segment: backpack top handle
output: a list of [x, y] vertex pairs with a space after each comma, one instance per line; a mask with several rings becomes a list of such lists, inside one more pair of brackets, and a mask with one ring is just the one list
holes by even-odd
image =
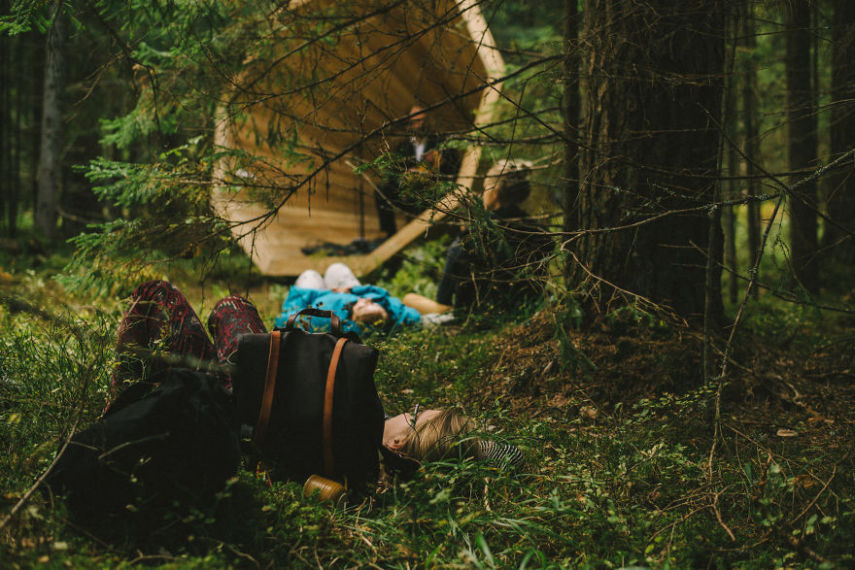
[[341, 319], [334, 313], [332, 311], [313, 308], [307, 308], [291, 315], [288, 320], [284, 329], [285, 331], [289, 331], [293, 329], [296, 323], [296, 319], [300, 316], [304, 315], [313, 316], [324, 318], [329, 318], [331, 321], [331, 333], [337, 336], [343, 336], [342, 332]]

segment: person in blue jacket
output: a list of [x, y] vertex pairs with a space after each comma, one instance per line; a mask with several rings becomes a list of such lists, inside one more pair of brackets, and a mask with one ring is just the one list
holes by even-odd
[[[279, 316], [275, 319], [274, 328], [284, 328], [290, 316], [306, 308], [312, 308], [331, 311], [341, 319], [343, 332], [353, 332], [360, 335], [373, 330], [391, 331], [403, 326], [419, 325], [422, 321], [422, 314], [417, 310], [404, 304], [401, 300], [390, 295], [388, 291], [378, 286], [361, 284], [348, 267], [342, 263], [334, 263], [327, 270], [324, 276], [313, 270], [304, 271], [290, 289]], [[321, 332], [330, 330], [330, 319], [305, 315], [300, 317], [300, 327], [309, 332]]]

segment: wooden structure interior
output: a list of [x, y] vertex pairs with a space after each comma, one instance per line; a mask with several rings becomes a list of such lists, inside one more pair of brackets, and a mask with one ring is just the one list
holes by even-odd
[[[301, 249], [322, 243], [349, 244], [355, 239], [381, 240], [374, 193], [381, 175], [370, 167], [356, 173], [355, 168], [389, 151], [405, 134], [411, 107], [417, 103], [426, 109], [431, 127], [441, 134], [466, 133], [487, 122], [497, 97], [503, 63], [476, 2], [447, 0], [369, 1], [348, 4], [324, 1], [293, 2], [252, 58], [220, 111], [215, 134], [216, 145], [245, 152], [246, 159], [232, 158], [221, 161], [216, 170], [213, 204], [218, 214], [231, 223], [232, 232], [265, 275], [295, 276], [309, 267], [322, 272], [331, 262], [344, 261], [360, 276], [372, 270], [417, 237], [457, 202], [453, 193], [414, 219], [398, 218], [398, 231], [369, 253], [342, 257], [304, 254]], [[456, 179], [460, 192], [470, 188], [476, 173], [480, 151], [476, 146], [465, 149]]]

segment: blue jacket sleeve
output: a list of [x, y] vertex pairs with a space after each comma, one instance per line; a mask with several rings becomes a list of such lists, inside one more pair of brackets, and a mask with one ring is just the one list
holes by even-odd
[[396, 325], [411, 326], [420, 325], [421, 321], [421, 315], [417, 310], [405, 305], [399, 300], [393, 297], [389, 299], [396, 304], [397, 308], [392, 311], [397, 312]]

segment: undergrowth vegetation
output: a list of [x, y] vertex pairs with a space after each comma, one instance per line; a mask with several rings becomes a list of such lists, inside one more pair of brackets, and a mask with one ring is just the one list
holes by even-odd
[[[163, 564], [176, 568], [233, 567], [699, 568], [830, 568], [855, 564], [850, 551], [855, 528], [850, 367], [852, 335], [802, 308], [756, 305], [731, 354], [731, 373], [721, 387], [702, 381], [692, 333], [649, 314], [626, 310], [596, 319], [583, 332], [577, 329], [580, 307], [543, 306], [520, 313], [462, 317], [450, 325], [370, 341], [382, 351], [376, 381], [388, 413], [410, 410], [417, 401], [424, 407], [461, 406], [492, 437], [518, 445], [527, 456], [524, 470], [511, 474], [467, 460], [428, 463], [412, 479], [387, 481], [373, 497], [332, 505], [303, 498], [301, 482], [269, 482], [243, 469], [210, 506], [178, 505], [168, 511], [144, 512], [131, 507], [122, 517], [83, 525], [68, 517], [62, 502], [33, 489], [68, 436], [95, 420], [103, 409], [114, 359], [113, 338], [123, 305], [115, 300], [65, 295], [49, 276], [22, 272], [3, 282], [0, 315], [0, 473], [3, 493], [0, 552], [3, 567], [106, 567]], [[401, 283], [414, 283], [437, 268], [441, 243], [414, 253], [402, 265]], [[228, 286], [213, 278], [202, 293], [189, 287], [193, 303], [207, 303]], [[276, 305], [268, 304], [262, 315], [269, 321]], [[379, 279], [394, 289], [395, 275]]]

